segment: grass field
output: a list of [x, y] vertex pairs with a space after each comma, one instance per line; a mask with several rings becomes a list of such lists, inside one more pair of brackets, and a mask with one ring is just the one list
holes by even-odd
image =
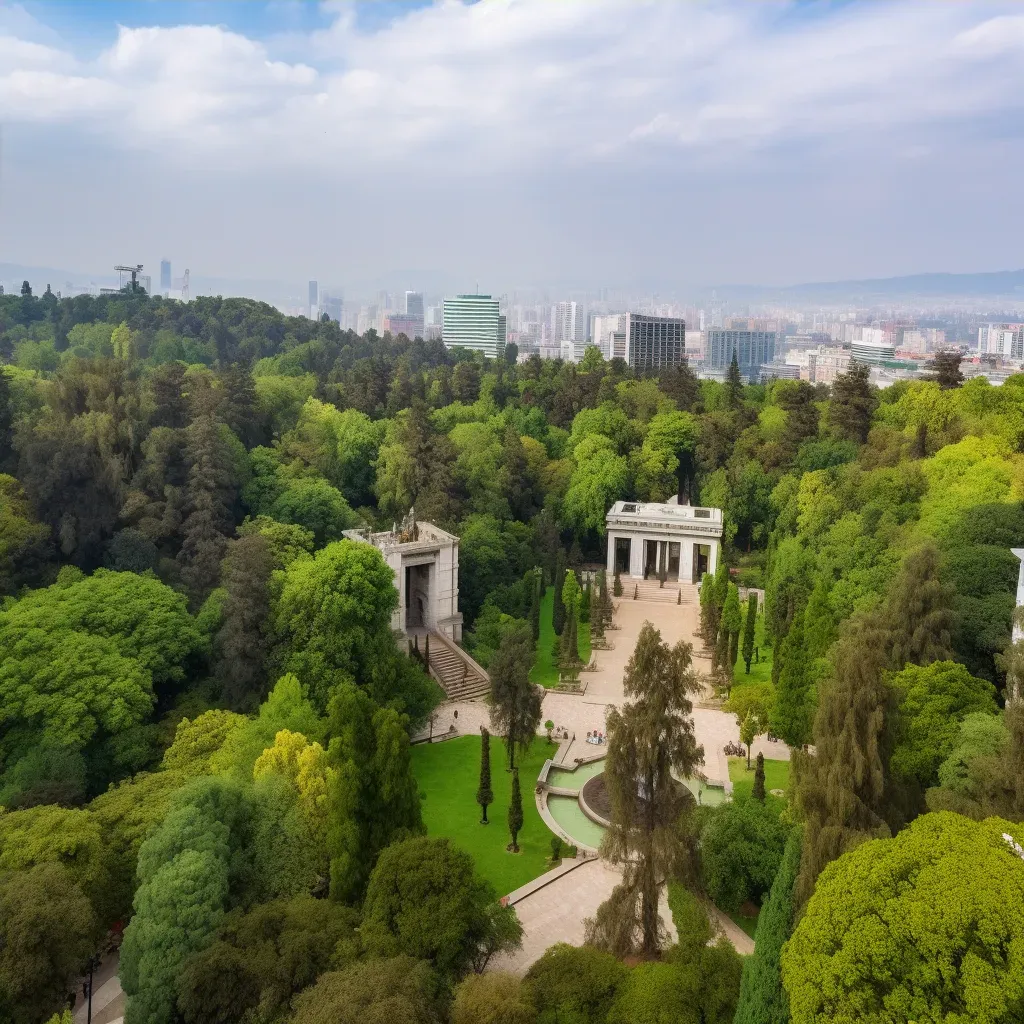
[[478, 872], [493, 884], [499, 896], [505, 895], [548, 870], [552, 834], [542, 820], [535, 806], [534, 787], [544, 761], [558, 748], [543, 738], [536, 739], [529, 753], [519, 764], [524, 821], [519, 837], [520, 854], [505, 851], [510, 839], [507, 827], [507, 816], [511, 795], [511, 774], [505, 770], [506, 757], [503, 741], [492, 736], [490, 749], [492, 784], [495, 799], [488, 809], [489, 825], [480, 825], [480, 806], [474, 801], [479, 781], [480, 741], [478, 736], [468, 736], [433, 744], [421, 744], [412, 748], [412, 767], [423, 801], [423, 818], [429, 835], [447, 837], [474, 857]]
[[[756, 762], [756, 758], [751, 760], [751, 767], [748, 772], [745, 757], [729, 757], [729, 773], [733, 786], [734, 799], [744, 799], [750, 797], [752, 793]], [[790, 762], [784, 760], [766, 759], [764, 763], [766, 799], [769, 801], [778, 800], [781, 806], [785, 801], [771, 796], [771, 789], [789, 790]]]
[[728, 915], [730, 919], [748, 935], [752, 939], [754, 939], [760, 911], [758, 908], [752, 916], [747, 916], [739, 912], [733, 913]]
[[[554, 654], [555, 635], [553, 625], [554, 587], [548, 587], [542, 599], [540, 609], [540, 631], [537, 645], [535, 662], [530, 674], [530, 680], [547, 688], [553, 688], [557, 685], [559, 676]], [[580, 657], [584, 664], [589, 663], [591, 654], [589, 623], [581, 623], [579, 627], [578, 646]]]

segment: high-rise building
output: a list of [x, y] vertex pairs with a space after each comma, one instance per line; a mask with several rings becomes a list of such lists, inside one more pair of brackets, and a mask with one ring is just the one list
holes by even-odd
[[442, 340], [447, 348], [460, 347], [482, 352], [489, 357], [496, 358], [504, 346], [506, 330], [505, 319], [499, 312], [499, 301], [489, 295], [477, 294], [464, 294], [443, 300]]
[[160, 263], [160, 286], [161, 292], [166, 294], [172, 288], [172, 270], [170, 260], [166, 259], [162, 259]]
[[628, 364], [636, 369], [655, 370], [666, 369], [680, 365], [685, 360], [685, 322], [682, 318], [654, 316], [629, 312], [625, 317], [624, 333], [625, 337], [625, 358]]
[[423, 294], [415, 291], [405, 291], [405, 316], [415, 321], [413, 325], [413, 333], [407, 334], [411, 338], [425, 336], [424, 305]]
[[740, 371], [747, 379], [756, 381], [759, 377], [761, 365], [774, 362], [777, 339], [777, 331], [749, 329], [745, 330], [710, 327], [705, 334], [705, 351], [704, 366], [706, 370], [727, 371], [735, 351]]
[[617, 333], [625, 333], [626, 314], [596, 314], [591, 316], [590, 337], [590, 343], [598, 348], [606, 359], [610, 359], [614, 357], [613, 335]]
[[310, 319], [318, 319], [319, 311], [319, 295], [318, 282], [314, 280], [310, 280], [308, 284], [308, 315]]
[[340, 324], [342, 316], [343, 302], [341, 296], [333, 296], [325, 293], [320, 296], [320, 309], [321, 313], [326, 313], [330, 319]]
[[1024, 359], [1024, 324], [1018, 323], [991, 323], [978, 326], [978, 353], [984, 355], [999, 355], [1007, 358], [1016, 359]]

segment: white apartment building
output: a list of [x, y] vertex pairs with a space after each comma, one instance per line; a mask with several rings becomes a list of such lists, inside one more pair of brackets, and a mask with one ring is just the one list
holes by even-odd
[[585, 320], [582, 308], [576, 301], [563, 301], [552, 305], [550, 317], [550, 343], [558, 346], [561, 357], [567, 361], [576, 362], [582, 358], [586, 339]]
[[979, 326], [978, 331], [978, 352], [982, 355], [999, 355], [1007, 358], [1018, 359], [1024, 359], [1024, 323], [992, 323]]
[[[614, 350], [613, 335], [617, 333], [625, 335], [627, 314], [622, 313], [618, 314], [603, 314], [591, 316], [590, 342], [600, 350], [604, 358], [611, 359], [616, 354]], [[624, 340], [620, 356], [625, 357]]]

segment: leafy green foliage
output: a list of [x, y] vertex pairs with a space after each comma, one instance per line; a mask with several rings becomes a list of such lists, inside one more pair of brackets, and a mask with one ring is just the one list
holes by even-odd
[[538, 1024], [603, 1024], [617, 992], [627, 977], [628, 969], [613, 955], [588, 946], [578, 947], [560, 943], [549, 948], [530, 968], [526, 975], [526, 982], [538, 1011]]
[[1024, 838], [1021, 828], [998, 818], [979, 823], [948, 813], [923, 815], [896, 836], [864, 843], [827, 867], [782, 957], [783, 978], [795, 1024], [851, 1019], [866, 1021], [898, 1020], [925, 1022], [983, 1020], [1009, 1022], [1018, 1018], [1024, 1007], [1024, 862], [1012, 844]]
[[923, 668], [911, 664], [892, 677], [892, 684], [898, 695], [898, 706], [903, 725], [900, 737], [892, 753], [891, 767], [895, 775], [906, 780], [914, 779], [924, 788], [932, 784], [941, 764], [952, 751], [962, 720], [971, 713], [996, 714], [995, 689], [988, 681], [971, 676], [965, 667], [951, 661], [936, 661]]

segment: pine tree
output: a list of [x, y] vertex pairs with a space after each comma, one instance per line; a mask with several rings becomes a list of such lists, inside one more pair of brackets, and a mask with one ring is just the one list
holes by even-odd
[[765, 784], [764, 756], [761, 751], [757, 756], [752, 795], [753, 798], [763, 803], [766, 799]]
[[554, 586], [553, 621], [554, 634], [560, 636], [564, 627], [565, 617], [565, 611], [562, 594], [566, 572], [566, 561], [564, 552], [559, 548], [556, 563]]
[[730, 409], [737, 409], [741, 403], [743, 392], [743, 383], [738, 363], [737, 352], [734, 348], [727, 375], [725, 386], [727, 402]]
[[514, 853], [519, 853], [519, 848], [517, 839], [524, 822], [522, 799], [518, 769], [513, 769], [511, 796], [507, 819], [511, 840], [509, 848]]
[[804, 614], [800, 611], [793, 620], [789, 632], [778, 649], [776, 656], [781, 663], [780, 674], [770, 718], [772, 732], [792, 747], [800, 747], [810, 742], [814, 715], [812, 681], [804, 640]]
[[492, 787], [489, 747], [490, 734], [486, 727], [481, 726], [481, 743], [479, 783], [476, 797], [476, 801], [482, 809], [482, 815], [481, 824], [488, 824], [487, 809], [494, 799]]
[[829, 424], [832, 431], [837, 437], [861, 444], [866, 442], [876, 401], [876, 391], [869, 382], [870, 367], [865, 363], [852, 361], [846, 374], [838, 375], [833, 382], [831, 399], [829, 403]]
[[746, 674], [750, 675], [751, 661], [753, 656], [755, 639], [758, 598], [756, 592], [751, 591], [748, 596], [747, 612], [744, 624], [742, 648], [742, 653], [745, 664]]
[[833, 649], [833, 675], [821, 692], [813, 733], [816, 751], [813, 756], [795, 750], [793, 762], [797, 780], [797, 803], [805, 820], [805, 839], [796, 891], [797, 906], [804, 906], [820, 873], [830, 862], [865, 839], [891, 835], [887, 817], [894, 803], [888, 768], [895, 737], [895, 699], [886, 677], [885, 629], [879, 621], [867, 616], [852, 619]]
[[939, 576], [939, 554], [934, 545], [929, 543], [922, 546], [908, 556], [891, 588], [886, 606], [886, 621], [890, 630], [891, 667], [898, 671], [908, 664], [923, 666], [952, 657], [951, 634], [953, 624], [952, 593]]
[[960, 368], [963, 357], [959, 350], [951, 349], [946, 349], [935, 352], [933, 362], [933, 373], [924, 375], [922, 379], [937, 382], [942, 390], [948, 390], [960, 387], [963, 383], [964, 376]]
[[679, 821], [687, 805], [681, 799], [673, 777], [690, 777], [702, 761], [705, 752], [695, 741], [690, 695], [698, 691], [699, 682], [692, 668], [692, 646], [681, 642], [671, 649], [652, 625], [645, 622], [622, 680], [627, 701], [621, 710], [612, 708], [607, 719], [609, 740], [605, 774], [612, 805], [612, 824], [606, 834], [601, 853], [613, 864], [622, 865], [623, 879], [587, 926], [587, 941], [620, 955], [639, 951], [646, 959], [656, 955], [662, 936], [658, 908], [659, 886], [665, 877], [685, 871], [687, 845]]

